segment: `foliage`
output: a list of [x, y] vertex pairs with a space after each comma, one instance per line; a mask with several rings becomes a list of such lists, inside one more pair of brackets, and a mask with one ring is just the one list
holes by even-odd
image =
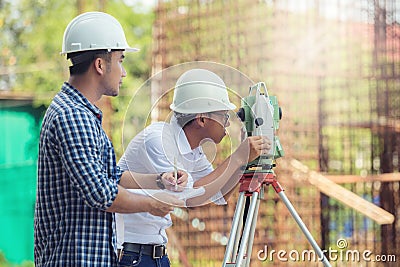
[[127, 55], [124, 61], [124, 65], [129, 73], [125, 78], [119, 96], [111, 99], [112, 105], [115, 112], [112, 119], [113, 129], [111, 136], [118, 157], [123, 154], [123, 149], [127, 144], [122, 140], [123, 128], [128, 128], [130, 132], [138, 133], [144, 126], [144, 122], [149, 111], [147, 107], [150, 102], [150, 92], [143, 96], [140, 102], [140, 106], [135, 107], [132, 112], [128, 112], [131, 99], [144, 82], [149, 78], [151, 71], [151, 45], [152, 37], [151, 33], [154, 17], [154, 13], [145, 13], [135, 12], [136, 8], [135, 9], [127, 7], [121, 9], [122, 1], [109, 1], [107, 8], [107, 12], [119, 19], [124, 28], [128, 43], [132, 46], [139, 48], [139, 52]]
[[[100, 3], [106, 3], [101, 11], [109, 13], [117, 18], [123, 26], [128, 42], [132, 46], [140, 48], [139, 52], [127, 55], [124, 65], [128, 73], [120, 92], [120, 96], [112, 99], [111, 103], [115, 112], [110, 119], [112, 130], [110, 134], [116, 148], [117, 154], [121, 154], [121, 130], [126, 108], [135, 91], [148, 77], [150, 73], [151, 45], [151, 33], [154, 16], [152, 11], [143, 12], [143, 8], [135, 6], [129, 6], [120, 0], [96, 1], [82, 1], [32, 0], [13, 1], [9, 0], [0, 0], [0, 25], [2, 29], [0, 33], [0, 90], [7, 90], [22, 94], [28, 94], [34, 97], [36, 105], [49, 104], [52, 98], [59, 90], [63, 81], [68, 78], [68, 62], [64, 57], [60, 56], [63, 34], [66, 26], [72, 18], [81, 12], [99, 10]], [[136, 113], [129, 116], [137, 116]]]

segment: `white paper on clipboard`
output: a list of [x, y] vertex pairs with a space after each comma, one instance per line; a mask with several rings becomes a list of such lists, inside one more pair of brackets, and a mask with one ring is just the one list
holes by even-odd
[[205, 191], [204, 187], [200, 187], [196, 188], [185, 188], [183, 191], [179, 192], [172, 191], [164, 189], [165, 190], [149, 189], [130, 189], [127, 191], [134, 193], [144, 195], [149, 195], [149, 196], [162, 192], [173, 195], [180, 199], [181, 200], [185, 200], [199, 196], [204, 194], [206, 192]]
[[163, 192], [174, 195], [180, 199], [182, 200], [186, 200], [192, 198], [202, 195], [206, 192], [205, 191], [204, 187], [199, 187], [197, 188], [185, 188], [183, 191], [179, 192], [172, 191], [168, 190], [163, 190]]

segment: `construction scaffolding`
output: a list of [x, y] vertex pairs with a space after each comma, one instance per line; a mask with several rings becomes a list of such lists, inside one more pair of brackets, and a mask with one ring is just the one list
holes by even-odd
[[[156, 20], [153, 32], [153, 74], [181, 63], [196, 61], [218, 62], [235, 68], [257, 82], [264, 81], [272, 94], [277, 95], [283, 114], [279, 134], [286, 156], [277, 161], [277, 177], [307, 226], [323, 249], [338, 248], [338, 239], [348, 241], [347, 250], [371, 250], [373, 255], [387, 255], [384, 266], [397, 266], [390, 254], [400, 261], [400, 162], [400, 2], [396, 0], [264, 0], [200, 0], [194, 1], [160, 0], [156, 9]], [[235, 206], [235, 196], [226, 207], [211, 206], [189, 210], [181, 210], [174, 219], [174, 225], [170, 231], [172, 259], [175, 251], [183, 266], [220, 266], [222, 260]], [[254, 245], [252, 267], [269, 264], [287, 266], [288, 262], [261, 260], [257, 253], [266, 248], [285, 251], [311, 249], [309, 245], [272, 190], [268, 190], [261, 208]], [[390, 224], [380, 224], [341, 202], [312, 184], [293, 167], [292, 160], [299, 162], [394, 215], [396, 220]], [[165, 119], [171, 99], [170, 95], [161, 99], [154, 120]], [[171, 86], [171, 80], [168, 87], [157, 86], [155, 99], [161, 97]], [[338, 261], [336, 266], [350, 266], [351, 261]], [[383, 266], [376, 262], [363, 262], [363, 266]]]

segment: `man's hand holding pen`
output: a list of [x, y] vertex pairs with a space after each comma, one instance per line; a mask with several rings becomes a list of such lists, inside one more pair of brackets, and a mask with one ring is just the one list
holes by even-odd
[[173, 172], [167, 172], [163, 174], [161, 178], [167, 190], [174, 191], [178, 192], [183, 191], [187, 184], [188, 180], [188, 174], [185, 172], [181, 170], [176, 169], [176, 166]]

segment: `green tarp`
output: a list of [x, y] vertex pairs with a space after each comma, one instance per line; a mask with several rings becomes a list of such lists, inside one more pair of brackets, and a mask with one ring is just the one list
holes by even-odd
[[0, 252], [3, 253], [9, 262], [18, 264], [26, 260], [33, 261], [33, 221], [36, 190], [36, 178], [38, 146], [41, 116], [43, 108], [34, 108], [25, 102], [21, 103], [15, 100], [0, 100]]

